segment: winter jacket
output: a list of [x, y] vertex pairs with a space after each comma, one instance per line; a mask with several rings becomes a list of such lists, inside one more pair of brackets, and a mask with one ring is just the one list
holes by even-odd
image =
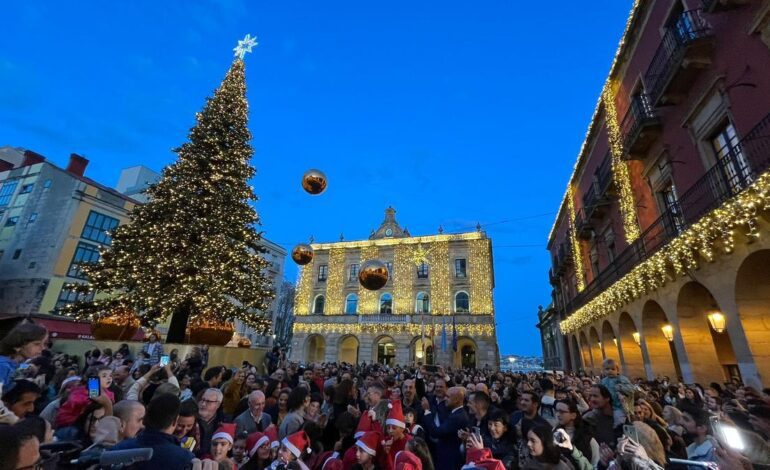
[[4, 384], [6, 389], [8, 389], [19, 366], [17, 362], [6, 356], [0, 356], [0, 384]]
[[[90, 403], [92, 403], [88, 395], [88, 391], [86, 386], [79, 386], [72, 390], [66, 402], [62, 403], [56, 418], [55, 424], [54, 428], [59, 428], [73, 425]], [[114, 403], [114, 394], [110, 390], [102, 391]]]

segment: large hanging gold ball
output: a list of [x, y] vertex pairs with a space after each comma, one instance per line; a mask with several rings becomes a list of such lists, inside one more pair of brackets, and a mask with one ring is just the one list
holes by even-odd
[[311, 262], [314, 256], [314, 250], [310, 245], [306, 244], [299, 244], [294, 247], [292, 251], [291, 256], [294, 262], [299, 265], [305, 265]]
[[379, 260], [370, 260], [363, 263], [360, 268], [358, 276], [361, 286], [368, 290], [377, 290], [383, 287], [388, 282], [389, 274], [386, 264]]
[[124, 307], [120, 307], [90, 324], [93, 337], [98, 340], [102, 340], [127, 341], [132, 339], [140, 327], [140, 321], [133, 311]]
[[310, 169], [303, 175], [302, 182], [302, 186], [305, 191], [312, 195], [319, 195], [326, 190], [328, 183], [327, 177], [322, 171], [315, 169]]

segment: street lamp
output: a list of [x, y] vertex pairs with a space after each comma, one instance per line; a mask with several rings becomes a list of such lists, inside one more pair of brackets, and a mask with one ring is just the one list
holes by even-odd
[[673, 326], [669, 324], [664, 324], [661, 328], [661, 330], [663, 334], [667, 341], [672, 342], [674, 338], [673, 330]]
[[618, 346], [618, 342], [617, 337], [613, 337], [612, 342], [613, 340], [613, 342], [616, 347]]
[[725, 331], [726, 323], [726, 319], [724, 315], [719, 311], [715, 310], [708, 314], [707, 317], [710, 324], [716, 333], [722, 333]]
[[635, 341], [638, 346], [641, 346], [640, 339], [640, 333], [637, 331], [636, 331], [632, 333], [633, 340]]

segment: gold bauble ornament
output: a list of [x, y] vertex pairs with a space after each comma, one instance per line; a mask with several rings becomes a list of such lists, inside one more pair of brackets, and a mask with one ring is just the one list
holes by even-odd
[[379, 260], [368, 260], [361, 265], [358, 276], [360, 284], [366, 289], [374, 291], [383, 287], [388, 282], [389, 274], [386, 264]]
[[229, 343], [234, 333], [234, 325], [229, 322], [221, 322], [214, 320], [197, 318], [190, 321], [188, 325], [188, 343], [204, 345], [223, 346]]
[[302, 180], [302, 186], [305, 191], [312, 195], [319, 195], [326, 190], [328, 183], [327, 177], [322, 171], [315, 169], [311, 169], [304, 173]]
[[305, 265], [309, 263], [313, 260], [314, 254], [314, 250], [310, 245], [306, 244], [297, 244], [293, 249], [291, 255], [292, 259], [296, 264], [301, 265]]
[[118, 307], [108, 314], [91, 323], [91, 329], [93, 337], [98, 340], [128, 341], [132, 339], [140, 327], [140, 322], [137, 316], [131, 309], [124, 307]]

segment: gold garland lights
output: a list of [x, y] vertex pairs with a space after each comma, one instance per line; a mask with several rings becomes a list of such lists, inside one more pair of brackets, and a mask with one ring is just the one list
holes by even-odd
[[[326, 323], [317, 324], [303, 323], [295, 323], [293, 326], [293, 334], [303, 333], [308, 334], [351, 334], [356, 335], [364, 333], [378, 334], [381, 333], [388, 333], [392, 334], [403, 333], [409, 334], [415, 336], [420, 336], [422, 329], [421, 324], [417, 323], [401, 324], [348, 324]], [[483, 337], [493, 337], [495, 332], [494, 326], [486, 324], [457, 324], [456, 327], [458, 336]], [[451, 335], [451, 325], [447, 326], [448, 336]], [[428, 331], [427, 325], [425, 330]], [[437, 327], [437, 332], [440, 331]]]
[[438, 315], [448, 315], [452, 313], [452, 295], [450, 286], [449, 255], [449, 241], [440, 241], [435, 243], [433, 248], [430, 250], [429, 261], [430, 272], [429, 276], [430, 280], [430, 291], [431, 313]]
[[576, 215], [574, 207], [574, 190], [572, 186], [569, 186], [567, 196], [567, 202], [569, 217], [569, 224], [568, 229], [572, 255], [573, 259], [577, 291], [582, 292], [585, 288], [585, 275], [583, 267], [581, 248], [577, 238], [575, 225]]
[[302, 267], [296, 289], [294, 309], [296, 315], [308, 315], [311, 313], [310, 298], [312, 294], [313, 282], [313, 275], [315, 271], [315, 258], [310, 263]]
[[629, 273], [560, 323], [561, 331], [566, 334], [571, 333], [610, 314], [643, 295], [655, 290], [674, 278], [670, 273], [672, 269], [676, 276], [682, 276], [689, 270], [698, 269], [698, 256], [709, 262], [713, 261], [719, 250], [727, 254], [734, 252], [735, 230], [745, 226], [745, 235], [751, 240], [759, 237], [758, 210], [770, 210], [770, 173], [764, 173], [751, 186], [735, 197], [703, 217], [651, 257], [638, 265]]
[[394, 313], [407, 314], [411, 313], [414, 309], [413, 293], [414, 275], [414, 260], [417, 251], [420, 245], [400, 244], [395, 247], [394, 253], [393, 272], [389, 274], [393, 276], [394, 306]]
[[602, 95], [602, 100], [604, 105], [607, 131], [611, 154], [611, 167], [614, 181], [619, 197], [619, 205], [622, 218], [626, 241], [631, 245], [640, 235], [640, 229], [637, 218], [635, 201], [631, 185], [628, 164], [623, 158], [624, 154], [623, 141], [620, 129], [615, 101], [612, 91], [612, 82], [608, 81], [605, 85]]
[[325, 300], [324, 312], [343, 312], [345, 296], [343, 291], [346, 277], [345, 254], [345, 250], [341, 248], [330, 249], [328, 265], [328, 275], [326, 283]]
[[475, 314], [494, 314], [494, 308], [492, 290], [492, 285], [491, 242], [487, 238], [486, 240], [476, 240], [469, 242], [469, 257], [468, 264], [469, 269], [471, 312]]
[[[359, 313], [364, 314], [372, 314], [379, 313], [379, 296], [385, 292], [383, 291], [372, 291], [365, 288], [363, 286], [359, 286], [358, 294], [359, 300]], [[366, 261], [377, 259], [379, 253], [379, 249], [375, 244], [370, 246], [362, 247], [360, 251], [360, 266]], [[330, 313], [336, 313], [332, 310], [329, 310]], [[330, 266], [332, 262], [330, 259]]]

